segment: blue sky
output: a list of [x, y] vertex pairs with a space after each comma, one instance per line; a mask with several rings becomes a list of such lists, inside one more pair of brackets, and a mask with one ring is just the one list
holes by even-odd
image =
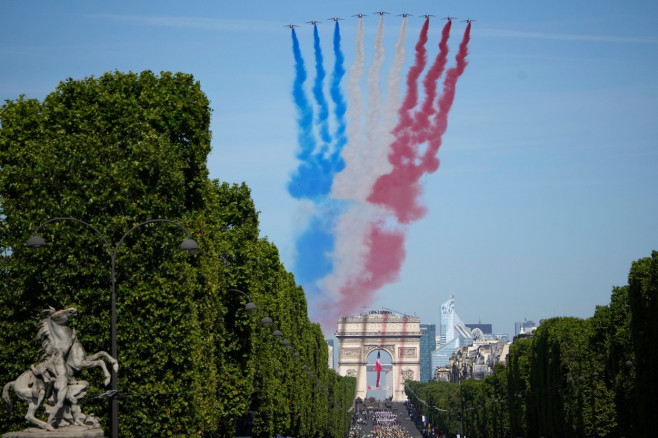
[[[396, 14], [409, 11], [406, 51], [410, 54], [423, 22], [419, 14], [474, 18], [467, 67], [460, 81], [439, 155], [440, 170], [425, 177], [423, 199], [429, 214], [408, 228], [405, 261], [397, 281], [381, 289], [372, 308], [384, 307], [420, 316], [422, 322], [437, 323], [441, 303], [454, 292], [457, 312], [465, 322], [493, 322], [495, 331], [513, 333], [513, 321], [569, 315], [589, 318], [598, 304], [608, 304], [612, 286], [626, 284], [630, 263], [658, 248], [658, 152], [656, 148], [658, 133], [658, 2], [581, 1], [475, 0], [399, 1], [219, 2], [62, 2], [0, 1], [0, 99], [14, 99], [21, 94], [42, 99], [67, 77], [79, 79], [109, 71], [180, 71], [193, 74], [212, 103], [213, 150], [208, 160], [211, 177], [230, 182], [247, 181], [260, 212], [261, 232], [278, 246], [284, 264], [292, 269], [304, 206], [290, 196], [286, 188], [296, 164], [297, 127], [292, 95], [294, 72], [289, 23], [301, 25], [296, 29], [307, 64], [313, 59], [313, 28], [304, 22], [317, 18], [327, 65], [331, 62], [332, 15], [342, 17], [341, 31], [346, 68], [353, 62], [357, 12], [365, 12], [366, 63], [371, 61], [378, 9], [390, 12], [385, 18], [387, 61], [391, 55], [401, 20]], [[430, 44], [438, 42], [443, 23], [436, 18], [430, 23]], [[464, 23], [455, 23], [450, 45], [453, 53]]]

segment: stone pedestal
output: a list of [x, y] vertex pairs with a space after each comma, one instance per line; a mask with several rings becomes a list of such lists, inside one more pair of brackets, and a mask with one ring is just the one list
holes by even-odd
[[39, 428], [30, 428], [17, 432], [9, 432], [2, 435], [2, 438], [72, 438], [105, 437], [104, 433], [102, 429], [92, 428], [81, 426], [75, 426], [73, 425], [51, 431]]

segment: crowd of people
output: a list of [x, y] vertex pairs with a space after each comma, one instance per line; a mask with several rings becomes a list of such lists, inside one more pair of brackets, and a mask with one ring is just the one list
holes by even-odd
[[397, 413], [388, 408], [360, 409], [353, 415], [351, 428], [348, 434], [349, 438], [411, 438], [413, 437], [400, 423]]

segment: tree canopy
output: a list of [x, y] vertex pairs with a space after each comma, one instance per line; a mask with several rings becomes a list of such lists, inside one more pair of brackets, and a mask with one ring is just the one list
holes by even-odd
[[[651, 256], [633, 262], [629, 275], [629, 285], [613, 288], [609, 306], [597, 306], [592, 318], [558, 317], [543, 320], [531, 337], [517, 337], [512, 344], [505, 364], [496, 365], [493, 373], [482, 381], [466, 380], [458, 385], [446, 382], [412, 383], [407, 386], [407, 394], [418, 409], [429, 418], [432, 425], [451, 431], [459, 422], [463, 435], [484, 437], [517, 436], [537, 437], [544, 436], [597, 437], [648, 436], [658, 428], [656, 416], [651, 414], [658, 409], [658, 383], [652, 368], [656, 354], [650, 346], [656, 337], [658, 292], [658, 251], [653, 251]], [[448, 398], [441, 394], [454, 394]]]
[[[254, 436], [270, 437], [276, 434], [341, 436], [349, 425], [349, 413], [355, 386], [354, 379], [340, 377], [327, 368], [327, 348], [319, 327], [308, 320], [304, 292], [280, 262], [276, 246], [259, 236], [258, 213], [246, 184], [231, 184], [209, 179], [205, 161], [210, 150], [210, 106], [198, 82], [189, 74], [146, 71], [138, 74], [114, 72], [81, 80], [67, 79], [41, 102], [22, 96], [0, 107], [0, 265], [2, 292], [0, 296], [0, 382], [10, 381], [39, 360], [39, 346], [33, 341], [42, 308], [78, 307], [79, 315], [73, 324], [88, 352], [110, 349], [110, 255], [102, 238], [82, 223], [65, 220], [51, 222], [38, 230], [48, 246], [35, 251], [23, 246], [41, 222], [58, 217], [72, 217], [93, 225], [113, 248], [125, 237], [117, 253], [117, 291], [119, 390], [131, 394], [121, 401], [120, 436], [235, 436], [237, 427], [249, 427]], [[125, 235], [133, 226], [158, 217], [180, 222], [200, 245], [200, 251], [190, 258], [178, 248], [186, 233], [168, 223], [146, 224]], [[266, 312], [300, 355], [295, 357], [272, 337], [270, 329], [259, 324]], [[0, 429], [17, 430], [27, 426], [19, 411], [0, 410]], [[88, 398], [79, 403], [102, 418], [107, 431], [107, 401]], [[82, 375], [97, 393], [103, 391], [100, 371], [89, 370]], [[234, 290], [243, 291], [261, 310], [252, 315], [243, 310], [248, 298]]]

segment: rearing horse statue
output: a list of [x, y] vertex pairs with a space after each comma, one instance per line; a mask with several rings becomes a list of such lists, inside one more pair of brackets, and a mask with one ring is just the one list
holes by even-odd
[[[6, 384], [2, 392], [2, 399], [12, 408], [12, 402], [9, 393], [12, 388], [18, 398], [29, 404], [25, 418], [42, 429], [53, 430], [55, 425], [61, 426], [70, 424], [98, 426], [98, 422], [85, 417], [77, 403], [78, 399], [84, 396], [89, 385], [86, 381], [77, 381], [73, 379], [75, 373], [87, 368], [98, 367], [104, 371], [106, 387], [110, 382], [112, 377], [104, 361], [97, 359], [105, 357], [116, 374], [118, 370], [118, 361], [102, 350], [88, 357], [84, 348], [78, 339], [75, 330], [67, 326], [68, 321], [78, 313], [75, 308], [56, 310], [51, 307], [43, 312], [44, 318], [39, 325], [36, 338], [41, 341], [44, 360], [40, 363], [31, 367], [15, 380]], [[48, 400], [46, 408], [48, 415], [47, 423], [34, 416], [44, 399]]]

